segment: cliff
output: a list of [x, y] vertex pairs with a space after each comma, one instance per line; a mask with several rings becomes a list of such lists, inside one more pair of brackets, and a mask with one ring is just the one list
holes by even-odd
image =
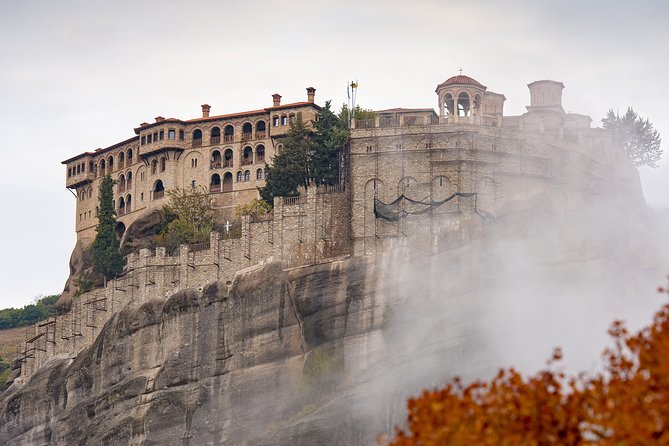
[[82, 352], [74, 361], [55, 358], [37, 372], [24, 387], [11, 389], [0, 397], [1, 416], [0, 443], [5, 444], [145, 444], [316, 444], [327, 437], [329, 444], [355, 444], [384, 427], [365, 424], [347, 412], [343, 395], [335, 392], [346, 373], [357, 367], [347, 352], [352, 346], [378, 334], [383, 320], [382, 302], [377, 299], [376, 284], [368, 281], [370, 264], [361, 258], [288, 271], [275, 264], [239, 276], [230, 286], [216, 281], [200, 291], [184, 290], [163, 301], [155, 300], [139, 305], [130, 304], [108, 321], [93, 345]]

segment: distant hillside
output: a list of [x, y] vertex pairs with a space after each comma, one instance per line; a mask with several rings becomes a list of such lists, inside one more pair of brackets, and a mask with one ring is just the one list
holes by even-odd
[[41, 297], [36, 303], [27, 305], [20, 309], [10, 308], [0, 310], [0, 329], [6, 329], [30, 325], [47, 318], [51, 314], [55, 312], [54, 304], [58, 301], [60, 294]]

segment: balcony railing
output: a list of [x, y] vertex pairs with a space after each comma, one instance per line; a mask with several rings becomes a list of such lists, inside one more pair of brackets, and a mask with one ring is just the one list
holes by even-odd
[[248, 157], [250, 158], [243, 158], [242, 161], [242, 165], [249, 165], [253, 164], [253, 160], [252, 157]]
[[224, 142], [227, 143], [233, 142], [234, 138], [234, 134], [227, 134], [225, 135], [224, 136]]
[[260, 163], [264, 162], [264, 154], [257, 154], [256, 157], [256, 163]]
[[256, 131], [255, 135], [256, 139], [262, 139], [266, 137], [266, 131]]
[[193, 147], [201, 147], [202, 145], [202, 139], [200, 138], [196, 139], [193, 139]]
[[124, 215], [126, 212], [126, 211], [125, 207], [121, 207], [121, 209], [120, 207], [117, 214], [120, 216]]
[[244, 132], [246, 133], [242, 133], [242, 141], [247, 141], [251, 140], [253, 135], [252, 132]]
[[154, 191], [153, 195], [153, 199], [155, 200], [160, 199], [164, 197], [164, 190], [159, 190], [161, 191]]
[[233, 160], [231, 159], [227, 160], [226, 160], [223, 165], [223, 168], [232, 168], [233, 166]]
[[232, 192], [233, 190], [233, 186], [232, 182], [225, 182], [223, 183], [222, 192]]
[[222, 165], [221, 162], [211, 162], [210, 165], [210, 170], [217, 169], [221, 168]]
[[213, 145], [220, 144], [221, 139], [220, 136], [212, 136], [210, 139], [210, 144]]
[[211, 185], [210, 186], [210, 192], [214, 193], [219, 192], [221, 192], [221, 184], [213, 184]]

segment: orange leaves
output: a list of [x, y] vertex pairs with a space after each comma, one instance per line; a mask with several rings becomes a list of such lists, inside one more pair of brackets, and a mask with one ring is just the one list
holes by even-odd
[[[578, 445], [669, 445], [669, 303], [657, 312], [651, 325], [632, 336], [621, 321], [614, 322], [609, 331], [615, 345], [603, 353], [607, 371], [588, 378], [583, 375], [568, 377], [563, 373], [552, 370], [552, 366], [562, 359], [562, 350], [556, 349], [548, 363], [549, 368], [526, 378], [513, 369], [502, 370], [489, 382], [475, 382], [464, 387], [458, 379], [442, 389], [423, 392], [420, 397], [409, 399], [407, 431], [397, 428], [394, 439], [390, 440], [386, 434], [377, 437], [377, 444], [385, 446], [481, 445], [485, 446], [526, 445], [530, 446], [557, 445], [565, 446]], [[661, 292], [669, 294], [669, 288], [660, 288]]]

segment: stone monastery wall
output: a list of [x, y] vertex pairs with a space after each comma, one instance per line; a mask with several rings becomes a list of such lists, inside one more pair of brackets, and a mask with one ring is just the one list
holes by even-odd
[[348, 193], [343, 186], [308, 188], [306, 195], [276, 199], [273, 212], [260, 221], [251, 221], [247, 216], [242, 223], [241, 237], [235, 238], [212, 231], [209, 242], [192, 245], [182, 245], [175, 256], [167, 255], [164, 248], [146, 249], [128, 255], [125, 271], [119, 278], [109, 281], [104, 289], [97, 289], [74, 298], [70, 312], [37, 323], [34, 327], [34, 336], [27, 340], [22, 355], [22, 367], [20, 380], [26, 380], [51, 357], [74, 357], [82, 350], [92, 344], [106, 322], [114, 313], [132, 301], [139, 303], [158, 298], [166, 298], [182, 289], [201, 287], [214, 280], [231, 283], [236, 274], [250, 267], [274, 260], [280, 261], [287, 267], [310, 265], [350, 254], [350, 222]]

